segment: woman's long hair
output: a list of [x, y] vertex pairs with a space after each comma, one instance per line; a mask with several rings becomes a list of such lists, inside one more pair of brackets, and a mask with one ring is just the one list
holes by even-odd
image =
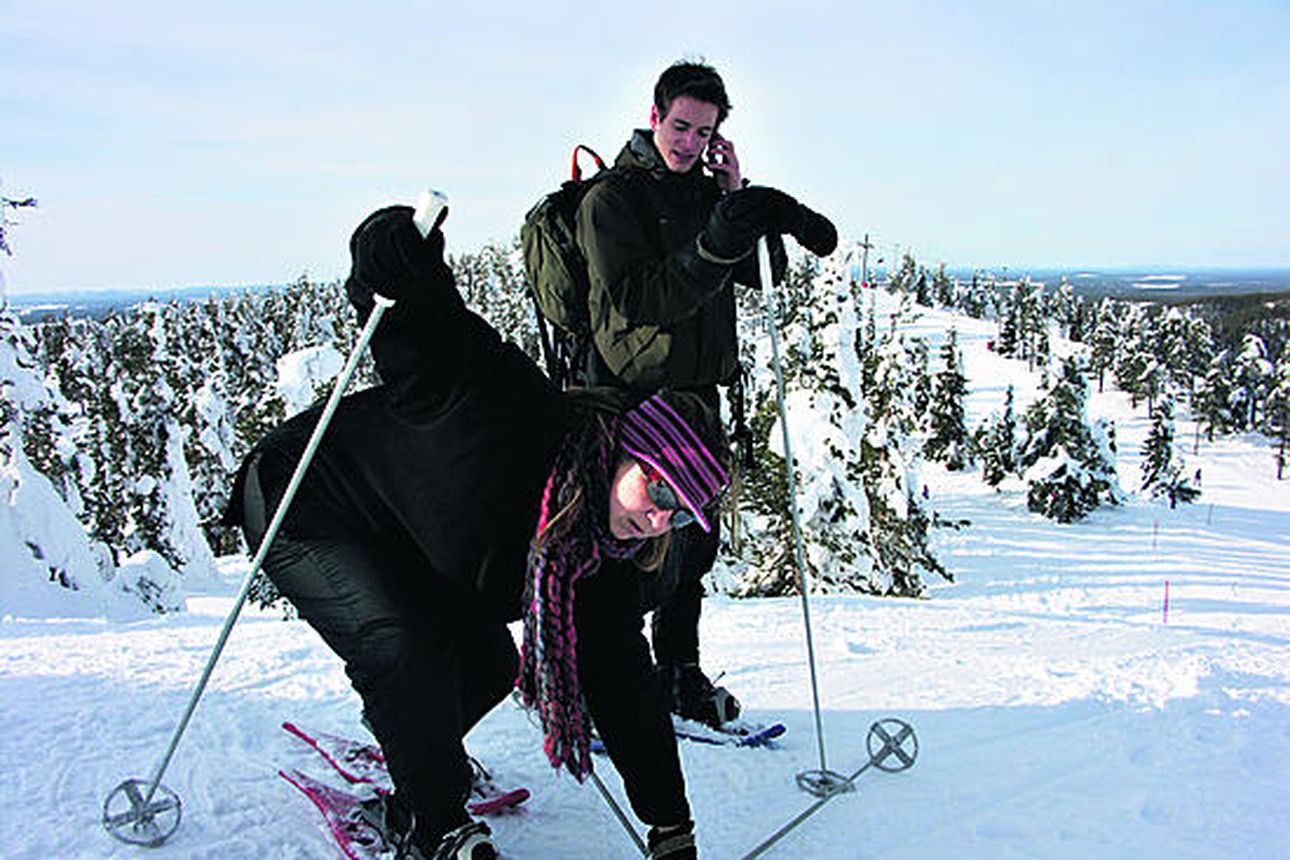
[[589, 719], [577, 674], [577, 635], [574, 623], [574, 590], [579, 578], [594, 573], [604, 558], [632, 558], [642, 569], [655, 570], [661, 565], [671, 534], [644, 541], [622, 541], [612, 537], [608, 523], [609, 491], [621, 457], [618, 442], [620, 416], [640, 399], [639, 395], [608, 389], [588, 389], [569, 393], [573, 400], [575, 419], [558, 452], [543, 493], [536, 532], [530, 547], [524, 602], [524, 629], [520, 673], [516, 682], [524, 705], [537, 709], [544, 732], [544, 749], [554, 767], [564, 767], [581, 782], [591, 770]]

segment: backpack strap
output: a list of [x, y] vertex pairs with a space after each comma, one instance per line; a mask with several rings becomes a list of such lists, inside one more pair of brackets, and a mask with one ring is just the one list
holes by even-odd
[[607, 170], [606, 165], [602, 158], [589, 146], [582, 144], [577, 144], [573, 150], [571, 168], [571, 180], [575, 182], [582, 182], [582, 172], [578, 157], [580, 151], [584, 151], [590, 155], [596, 165], [598, 173]]
[[[530, 296], [533, 301], [541, 348], [549, 377], [558, 388], [565, 389], [576, 384], [586, 384], [588, 351], [591, 347], [591, 332], [576, 336], [555, 325], [549, 325], [536, 290], [530, 288]], [[563, 183], [561, 191], [548, 196], [548, 201], [555, 194], [561, 193], [568, 194], [576, 186], [580, 186], [579, 201], [591, 184], [606, 176], [610, 171], [605, 162], [595, 150], [584, 144], [578, 144], [573, 148], [571, 160], [570, 179]], [[579, 156], [584, 152], [590, 156], [598, 171], [584, 181]]]
[[561, 348], [560, 337], [548, 325], [535, 290], [529, 289], [529, 293], [534, 309], [540, 344], [548, 374], [557, 387], [562, 389], [566, 387], [565, 383], [566, 371], [560, 356]]

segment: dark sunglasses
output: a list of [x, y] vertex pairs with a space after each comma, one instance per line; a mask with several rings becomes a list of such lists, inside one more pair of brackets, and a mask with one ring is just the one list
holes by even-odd
[[642, 463], [641, 466], [647, 482], [646, 487], [649, 499], [659, 510], [671, 511], [670, 524], [672, 529], [682, 528], [696, 522], [694, 514], [683, 505], [675, 491], [668, 481], [648, 464]]

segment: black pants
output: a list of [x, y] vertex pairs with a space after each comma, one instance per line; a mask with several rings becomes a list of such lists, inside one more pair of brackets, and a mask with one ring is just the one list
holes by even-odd
[[[408, 549], [365, 545], [347, 536], [299, 538], [280, 532], [266, 556], [264, 567], [272, 581], [345, 664], [346, 673], [363, 701], [365, 714], [383, 750], [399, 798], [417, 815], [419, 835], [433, 838], [469, 820], [463, 806], [470, 789], [471, 772], [461, 738], [508, 693], [518, 672], [518, 655], [506, 625], [484, 619], [431, 570], [423, 557]], [[246, 483], [246, 531], [249, 544], [257, 547], [269, 515], [254, 465]]]

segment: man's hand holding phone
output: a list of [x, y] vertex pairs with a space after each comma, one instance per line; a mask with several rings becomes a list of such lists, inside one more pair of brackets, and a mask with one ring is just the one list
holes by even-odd
[[715, 132], [708, 145], [705, 165], [717, 181], [718, 185], [725, 191], [732, 191], [742, 187], [742, 178], [734, 143]]

